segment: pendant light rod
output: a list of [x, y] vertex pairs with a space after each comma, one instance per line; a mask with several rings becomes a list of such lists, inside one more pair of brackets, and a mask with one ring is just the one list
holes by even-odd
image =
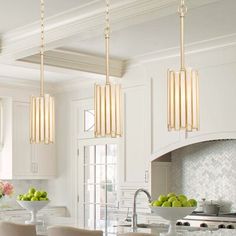
[[106, 16], [105, 23], [106, 21], [105, 26], [105, 40], [106, 56], [106, 84], [110, 84], [109, 78], [110, 76], [110, 71], [109, 54], [109, 48], [110, 32], [110, 21], [109, 17], [110, 11], [110, 5], [109, 0], [106, 0]]
[[40, 144], [38, 143], [50, 144], [54, 143], [55, 139], [55, 107], [54, 98], [49, 94], [44, 94], [44, 61], [45, 41], [44, 19], [45, 19], [44, 15], [45, 9], [44, 0], [40, 0], [40, 37], [41, 41], [40, 50], [40, 96], [31, 96], [30, 103], [30, 143], [33, 144]]
[[44, 43], [45, 45], [44, 38], [44, 19], [45, 7], [44, 0], [41, 0], [41, 39], [40, 56], [40, 96], [44, 96], [44, 50], [45, 48]]
[[178, 11], [180, 15], [180, 29], [181, 27], [180, 34], [180, 50], [181, 66], [181, 70], [185, 70], [185, 56], [184, 39], [184, 19], [187, 12], [187, 7], [185, 5], [185, 1], [183, 0], [181, 0], [180, 5]]

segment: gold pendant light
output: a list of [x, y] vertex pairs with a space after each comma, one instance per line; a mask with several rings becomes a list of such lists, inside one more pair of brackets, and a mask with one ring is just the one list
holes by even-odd
[[95, 84], [95, 99], [94, 103], [95, 107], [95, 137], [111, 137], [113, 138], [122, 136], [122, 124], [121, 101], [121, 85], [117, 84], [111, 84], [109, 78], [109, 47], [110, 31], [109, 14], [109, 10], [110, 6], [108, 0], [106, 2], [106, 18], [105, 37], [106, 59], [106, 84], [104, 85]]
[[40, 67], [40, 96], [36, 97], [37, 96], [31, 96], [30, 113], [30, 143], [37, 144], [42, 143], [47, 144], [54, 143], [55, 123], [54, 99], [54, 98], [49, 95], [44, 93], [44, 0], [41, 0], [41, 43], [40, 56], [41, 60]]
[[176, 130], [177, 131], [183, 129], [188, 132], [193, 131], [199, 131], [199, 94], [198, 75], [198, 71], [191, 69], [186, 69], [184, 59], [184, 20], [187, 10], [184, 0], [182, 0], [179, 8], [181, 28], [180, 40], [181, 42], [181, 50], [180, 54], [181, 60], [181, 66], [180, 71], [168, 70], [168, 131]]

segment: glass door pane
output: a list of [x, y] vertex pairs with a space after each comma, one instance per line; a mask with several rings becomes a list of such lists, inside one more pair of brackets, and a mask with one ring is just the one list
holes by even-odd
[[93, 145], [84, 147], [83, 169], [84, 171], [83, 175], [84, 197], [83, 205], [84, 219], [84, 227], [87, 228], [102, 229], [106, 234], [109, 227], [114, 221], [112, 212], [116, 209], [117, 203], [117, 181], [118, 183], [117, 174], [117, 144], [105, 144], [103, 145]]

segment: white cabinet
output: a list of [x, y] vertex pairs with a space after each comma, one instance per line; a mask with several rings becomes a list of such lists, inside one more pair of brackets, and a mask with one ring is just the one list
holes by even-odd
[[55, 169], [56, 167], [54, 151], [54, 145], [46, 145], [42, 144], [38, 145], [37, 144], [31, 145], [29, 139], [29, 103], [23, 102], [13, 102], [9, 100], [4, 109], [4, 113], [6, 117], [4, 125], [5, 129], [4, 136], [5, 142], [1, 153], [0, 174], [0, 179], [46, 179], [51, 178], [55, 176]]
[[136, 86], [138, 87], [126, 88], [124, 91], [124, 124], [123, 147], [122, 166], [121, 185], [128, 185], [133, 187], [137, 186], [138, 187], [144, 186], [148, 184], [148, 171], [150, 152], [149, 143], [150, 145], [150, 130], [149, 125], [150, 111], [148, 103], [148, 88], [145, 86]]

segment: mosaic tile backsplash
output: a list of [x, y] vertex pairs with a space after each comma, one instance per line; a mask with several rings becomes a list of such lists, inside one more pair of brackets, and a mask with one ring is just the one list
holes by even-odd
[[236, 140], [231, 140], [229, 141], [219, 141], [207, 142], [191, 145], [172, 152], [172, 191], [179, 193], [183, 193], [198, 200], [205, 198], [209, 201], [212, 200], [222, 205], [222, 211], [236, 211]]

